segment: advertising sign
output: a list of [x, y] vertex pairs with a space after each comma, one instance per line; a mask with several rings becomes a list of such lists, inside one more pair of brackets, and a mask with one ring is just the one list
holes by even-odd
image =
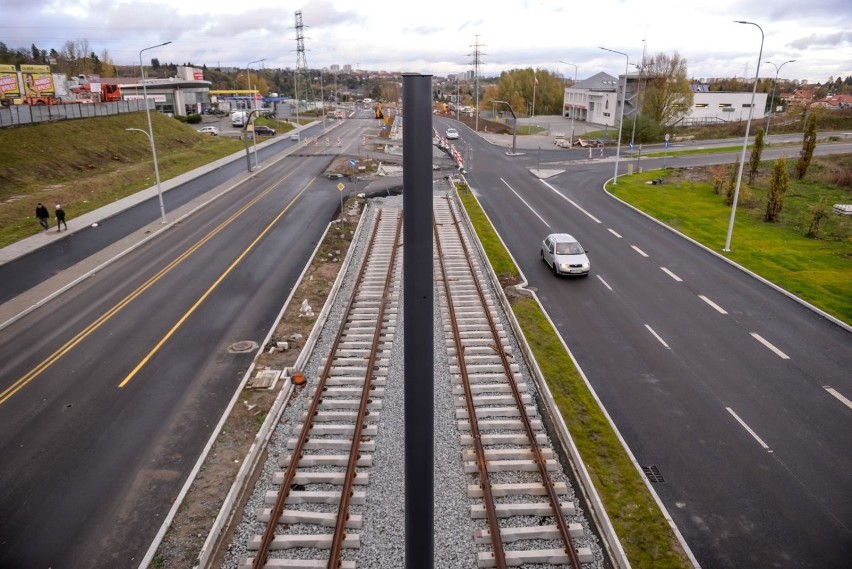
[[46, 65], [26, 65], [22, 64], [20, 68], [23, 79], [25, 92], [24, 96], [31, 97], [48, 96], [52, 97], [56, 95], [52, 75], [50, 71], [50, 67]]
[[16, 70], [14, 65], [5, 65], [0, 65], [0, 98], [11, 97], [20, 97], [21, 93]]

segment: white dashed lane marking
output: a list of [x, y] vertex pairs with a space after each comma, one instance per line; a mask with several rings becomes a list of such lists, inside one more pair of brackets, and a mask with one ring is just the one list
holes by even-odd
[[704, 295], [698, 295], [702, 300], [721, 314], [726, 316], [727, 312], [726, 311]]
[[783, 359], [790, 359], [788, 355], [787, 355], [782, 351], [766, 340], [758, 334], [754, 332], [752, 332], [749, 334], [778, 356]]
[[729, 406], [725, 408], [745, 430], [766, 450], [771, 453], [773, 452], [767, 444], [745, 423]]
[[682, 279], [677, 275], [665, 267], [660, 267], [662, 271], [669, 275], [671, 278], [677, 282], [682, 282]]

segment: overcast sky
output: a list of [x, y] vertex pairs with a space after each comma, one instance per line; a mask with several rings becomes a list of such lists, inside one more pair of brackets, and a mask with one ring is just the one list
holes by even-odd
[[734, 19], [758, 23], [765, 33], [760, 77], [775, 77], [775, 65], [791, 60], [780, 72], [780, 78], [825, 82], [828, 78], [852, 76], [852, 2], [848, 0], [718, 0], [699, 2], [692, 0], [526, 0], [506, 2], [476, 0], [437, 2], [362, 2], [325, 0], [254, 0], [250, 2], [211, 0], [0, 0], [0, 40], [12, 48], [36, 46], [42, 49], [61, 49], [66, 41], [85, 40], [99, 57], [105, 49], [116, 64], [138, 64], [140, 49], [170, 40], [173, 44], [144, 52], [143, 60], [147, 65], [152, 57], [178, 64], [243, 67], [253, 60], [267, 59], [251, 68], [295, 68], [297, 63], [295, 11], [302, 11], [307, 64], [311, 68], [348, 65], [362, 69], [421, 73], [441, 76], [473, 69], [474, 43], [480, 44], [480, 75], [491, 76], [508, 69], [533, 67], [574, 77], [574, 68], [559, 61], [576, 63], [580, 80], [603, 70], [614, 75], [624, 72], [625, 56], [600, 50], [599, 46], [626, 53], [631, 63], [640, 62], [644, 44], [649, 54], [678, 52], [687, 59], [690, 77], [754, 77], [762, 38], [758, 27], [734, 23]]

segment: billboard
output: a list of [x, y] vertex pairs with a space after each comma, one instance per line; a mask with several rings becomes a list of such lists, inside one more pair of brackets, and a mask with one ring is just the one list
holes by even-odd
[[21, 97], [20, 88], [17, 74], [15, 66], [3, 64], [4, 65], [0, 65], [0, 98], [10, 97], [12, 98]]
[[46, 96], [51, 97], [55, 96], [55, 91], [52, 74], [48, 65], [26, 65], [22, 64], [20, 68], [23, 80], [25, 92], [23, 96], [30, 97], [41, 97]]

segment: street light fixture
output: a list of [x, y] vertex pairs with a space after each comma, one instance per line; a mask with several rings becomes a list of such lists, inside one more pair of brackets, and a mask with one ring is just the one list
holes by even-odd
[[620, 149], [621, 137], [623, 122], [624, 108], [626, 104], [627, 75], [629, 66], [629, 58], [628, 54], [618, 51], [610, 49], [601, 46], [600, 49], [623, 55], [626, 57], [625, 74], [625, 78], [624, 93], [622, 97], [622, 103], [620, 113], [616, 160], [613, 181], [613, 185], [617, 185], [618, 169], [618, 165], [620, 154]]
[[[570, 144], [569, 148], [573, 149], [574, 127], [574, 116], [576, 112], [576, 105], [572, 104], [571, 117], [571, 129]], [[572, 87], [577, 84], [577, 78], [578, 66], [574, 64], [560, 60], [560, 64], [561, 63], [574, 67], [575, 71], [574, 81], [574, 85]]]
[[761, 36], [761, 42], [750, 107], [749, 113], [739, 165], [737, 178], [731, 211], [728, 230], [725, 243], [724, 252], [729, 252], [735, 218], [736, 209], [740, 190], [746, 152], [748, 144], [748, 140], [750, 125], [753, 116], [755, 95], [758, 81], [760, 64], [762, 56], [762, 51], [764, 40], [764, 33], [761, 27], [757, 24], [753, 22], [743, 21], [736, 21], [734, 23], [754, 25], [760, 30]]
[[783, 63], [779, 66], [770, 61], [765, 62], [772, 65], [776, 68], [776, 74], [771, 96], [771, 99], [769, 109], [769, 113], [767, 117], [766, 136], [768, 136], [771, 117], [774, 111], [774, 98], [775, 92], [777, 88], [777, 82], [779, 73], [781, 68], [788, 63], [794, 62], [797, 60], [788, 60]]
[[139, 59], [142, 79], [143, 96], [147, 118], [148, 128], [148, 132], [140, 129], [126, 129], [129, 130], [140, 130], [148, 135], [151, 147], [153, 157], [158, 194], [161, 213], [161, 223], [165, 224], [167, 222], [165, 212], [158, 167], [158, 163], [154, 139], [154, 135], [148, 102], [144, 67], [142, 63], [142, 52], [169, 44], [173, 42], [169, 41], [142, 49], [139, 53]]

